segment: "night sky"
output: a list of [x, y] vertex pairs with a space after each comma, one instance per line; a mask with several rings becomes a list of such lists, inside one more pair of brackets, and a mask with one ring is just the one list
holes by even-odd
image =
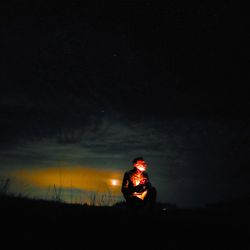
[[133, 158], [143, 156], [148, 163], [148, 172], [152, 183], [158, 190], [158, 201], [176, 204], [181, 207], [200, 206], [215, 202], [249, 198], [250, 194], [250, 110], [250, 102], [248, 90], [249, 62], [248, 26], [245, 8], [236, 2], [224, 1], [213, 4], [209, 2], [170, 1], [160, 4], [155, 1], [131, 1], [97, 2], [71, 1], [60, 5], [38, 0], [33, 3], [26, 1], [11, 1], [7, 4], [1, 3], [0, 28], [1, 35], [0, 46], [0, 115], [0, 179], [11, 178], [11, 191], [35, 197], [49, 197], [52, 186], [62, 187], [66, 200], [83, 202], [94, 193], [112, 192], [117, 200], [121, 199], [120, 184], [124, 172], [131, 168]]

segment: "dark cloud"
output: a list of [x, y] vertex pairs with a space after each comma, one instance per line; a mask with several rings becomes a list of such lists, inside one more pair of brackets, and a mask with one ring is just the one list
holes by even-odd
[[[159, 198], [164, 201], [172, 200], [184, 205], [193, 204], [201, 204], [205, 201], [204, 194], [208, 201], [237, 197], [246, 195], [246, 188], [248, 181], [249, 172], [246, 167], [249, 160], [247, 152], [247, 145], [243, 145], [245, 138], [244, 134], [249, 134], [249, 128], [239, 121], [213, 120], [204, 120], [188, 117], [190, 118], [178, 118], [162, 122], [156, 121], [138, 123], [104, 118], [97, 123], [93, 123], [81, 130], [69, 130], [55, 136], [44, 135], [44, 137], [26, 141], [11, 149], [1, 151], [1, 168], [6, 171], [23, 167], [65, 167], [77, 165], [98, 168], [107, 168], [124, 171], [131, 167], [131, 160], [138, 155], [143, 155], [149, 163], [149, 172], [153, 181], [159, 190]], [[186, 197], [188, 193], [190, 197]]]

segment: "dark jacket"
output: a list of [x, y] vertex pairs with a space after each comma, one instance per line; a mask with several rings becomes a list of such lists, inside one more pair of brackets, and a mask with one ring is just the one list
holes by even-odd
[[138, 173], [136, 168], [134, 168], [130, 170], [125, 172], [123, 179], [121, 190], [121, 191], [126, 199], [127, 199], [132, 196], [134, 196], [135, 193], [140, 194], [151, 188], [151, 184], [149, 180], [149, 176], [148, 176], [147, 172], [142, 172], [142, 173], [138, 175], [137, 173]]

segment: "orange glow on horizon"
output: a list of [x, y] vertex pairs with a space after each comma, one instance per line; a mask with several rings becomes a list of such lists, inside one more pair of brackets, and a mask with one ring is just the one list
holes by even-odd
[[112, 179], [111, 181], [111, 185], [114, 186], [118, 186], [119, 184], [119, 180], [115, 179]]
[[66, 188], [71, 188], [80, 189], [88, 191], [107, 192], [111, 187], [113, 192], [117, 194], [121, 192], [118, 186], [122, 182], [120, 182], [123, 173], [121, 171], [106, 169], [107, 170], [99, 169], [95, 169], [87, 167], [76, 166], [74, 167], [62, 167], [38, 168], [17, 170], [12, 172], [12, 176], [16, 179], [23, 182], [38, 188], [47, 188], [54, 185], [57, 187]]

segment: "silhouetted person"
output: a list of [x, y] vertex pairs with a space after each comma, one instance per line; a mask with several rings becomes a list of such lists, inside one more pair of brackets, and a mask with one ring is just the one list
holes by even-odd
[[145, 208], [150, 210], [154, 207], [156, 200], [156, 191], [155, 187], [153, 187], [149, 179], [149, 177], [147, 171], [146, 173], [147, 165], [145, 161], [142, 157], [137, 157], [139, 158], [136, 158], [132, 161], [133, 165], [133, 169], [126, 171], [124, 175], [122, 184], [121, 191], [123, 194], [127, 204], [129, 208], [136, 209]]

